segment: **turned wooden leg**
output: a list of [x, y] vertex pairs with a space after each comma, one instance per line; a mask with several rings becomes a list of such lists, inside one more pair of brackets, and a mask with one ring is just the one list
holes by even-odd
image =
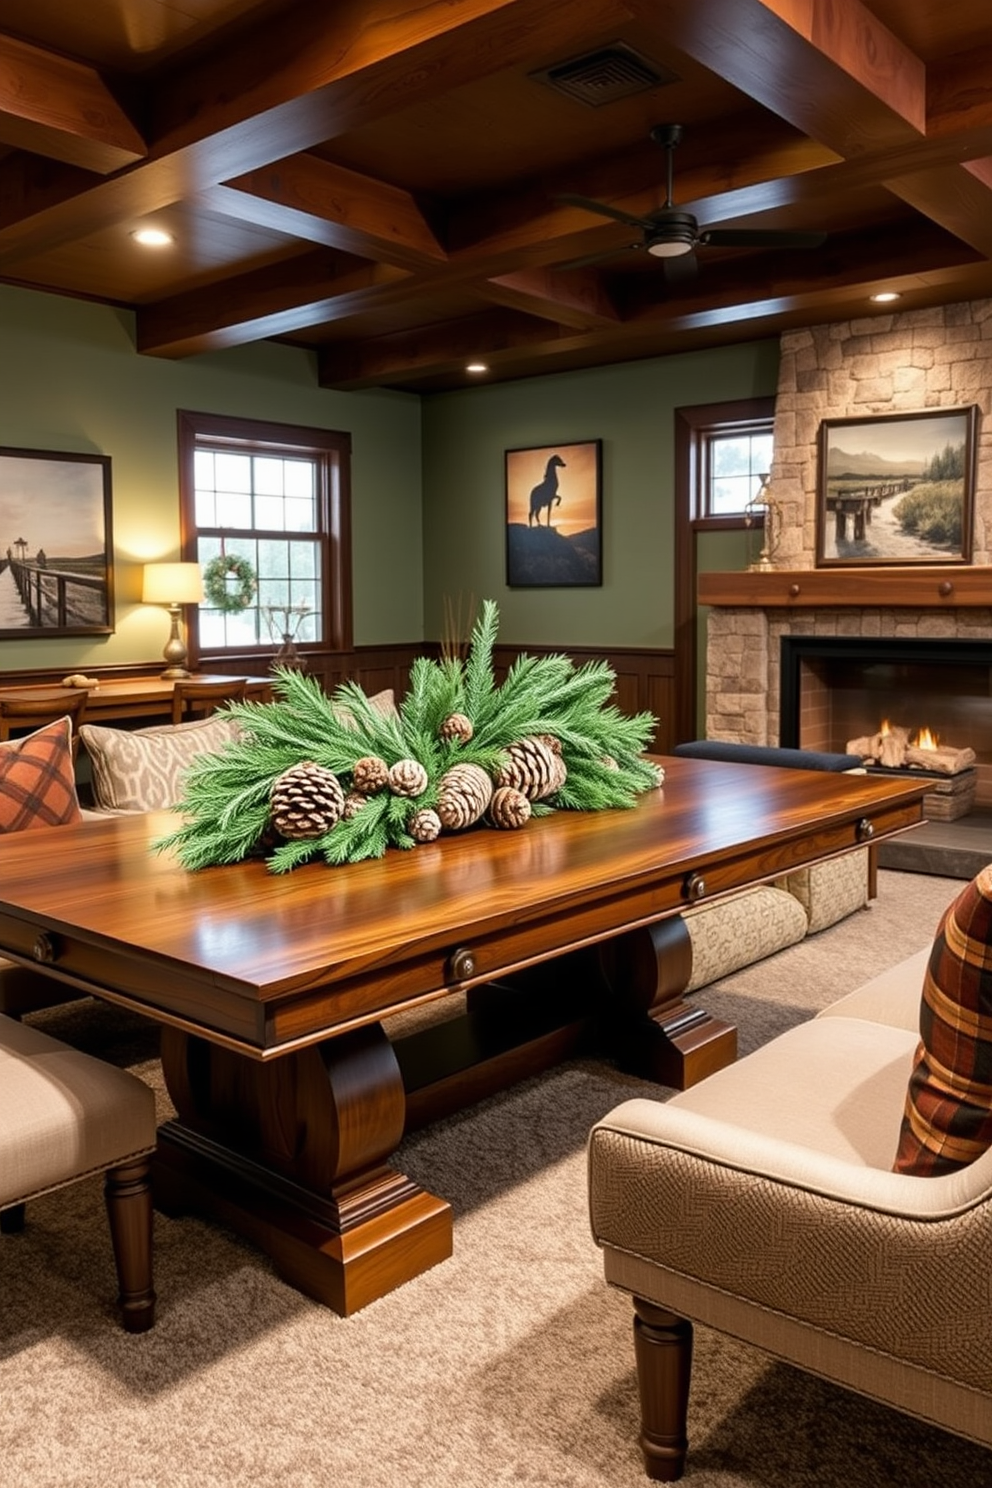
[[147, 1331], [154, 1323], [155, 1295], [152, 1284], [152, 1228], [153, 1220], [150, 1178], [151, 1157], [107, 1170], [105, 1180], [105, 1199], [117, 1269], [123, 1325], [126, 1331], [135, 1333]]
[[691, 942], [684, 921], [677, 914], [603, 942], [599, 963], [610, 994], [604, 1006], [605, 1035], [622, 1069], [682, 1090], [736, 1059], [736, 1029], [681, 998], [692, 972]]
[[684, 1472], [687, 1447], [686, 1423], [691, 1370], [693, 1329], [690, 1322], [641, 1299], [635, 1299], [634, 1340], [642, 1418], [641, 1445], [647, 1475], [654, 1480], [676, 1481]]

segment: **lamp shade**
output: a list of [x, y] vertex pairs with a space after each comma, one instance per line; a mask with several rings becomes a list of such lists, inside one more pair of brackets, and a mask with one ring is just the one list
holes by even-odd
[[143, 602], [163, 605], [199, 603], [203, 597], [202, 575], [199, 564], [190, 562], [146, 563], [143, 570]]

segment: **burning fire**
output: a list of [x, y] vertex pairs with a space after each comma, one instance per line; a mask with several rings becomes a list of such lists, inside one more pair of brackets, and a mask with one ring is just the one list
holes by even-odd
[[[909, 740], [910, 744], [919, 749], [935, 751], [939, 748], [939, 737], [927, 727], [917, 730], [915, 738], [911, 735]], [[883, 737], [890, 735], [892, 731], [892, 727], [888, 719], [883, 719], [880, 725], [879, 733]]]

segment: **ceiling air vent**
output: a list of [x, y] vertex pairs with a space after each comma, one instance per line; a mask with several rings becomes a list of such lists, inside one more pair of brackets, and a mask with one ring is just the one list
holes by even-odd
[[679, 80], [675, 74], [654, 64], [623, 43], [614, 43], [602, 49], [541, 70], [531, 75], [571, 98], [590, 106], [596, 107]]

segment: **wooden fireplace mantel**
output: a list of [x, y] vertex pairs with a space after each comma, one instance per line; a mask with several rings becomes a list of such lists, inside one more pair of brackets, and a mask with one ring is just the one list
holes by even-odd
[[697, 593], [699, 604], [736, 608], [908, 607], [916, 609], [992, 608], [992, 566], [931, 566], [720, 572], [705, 572], [698, 574]]

